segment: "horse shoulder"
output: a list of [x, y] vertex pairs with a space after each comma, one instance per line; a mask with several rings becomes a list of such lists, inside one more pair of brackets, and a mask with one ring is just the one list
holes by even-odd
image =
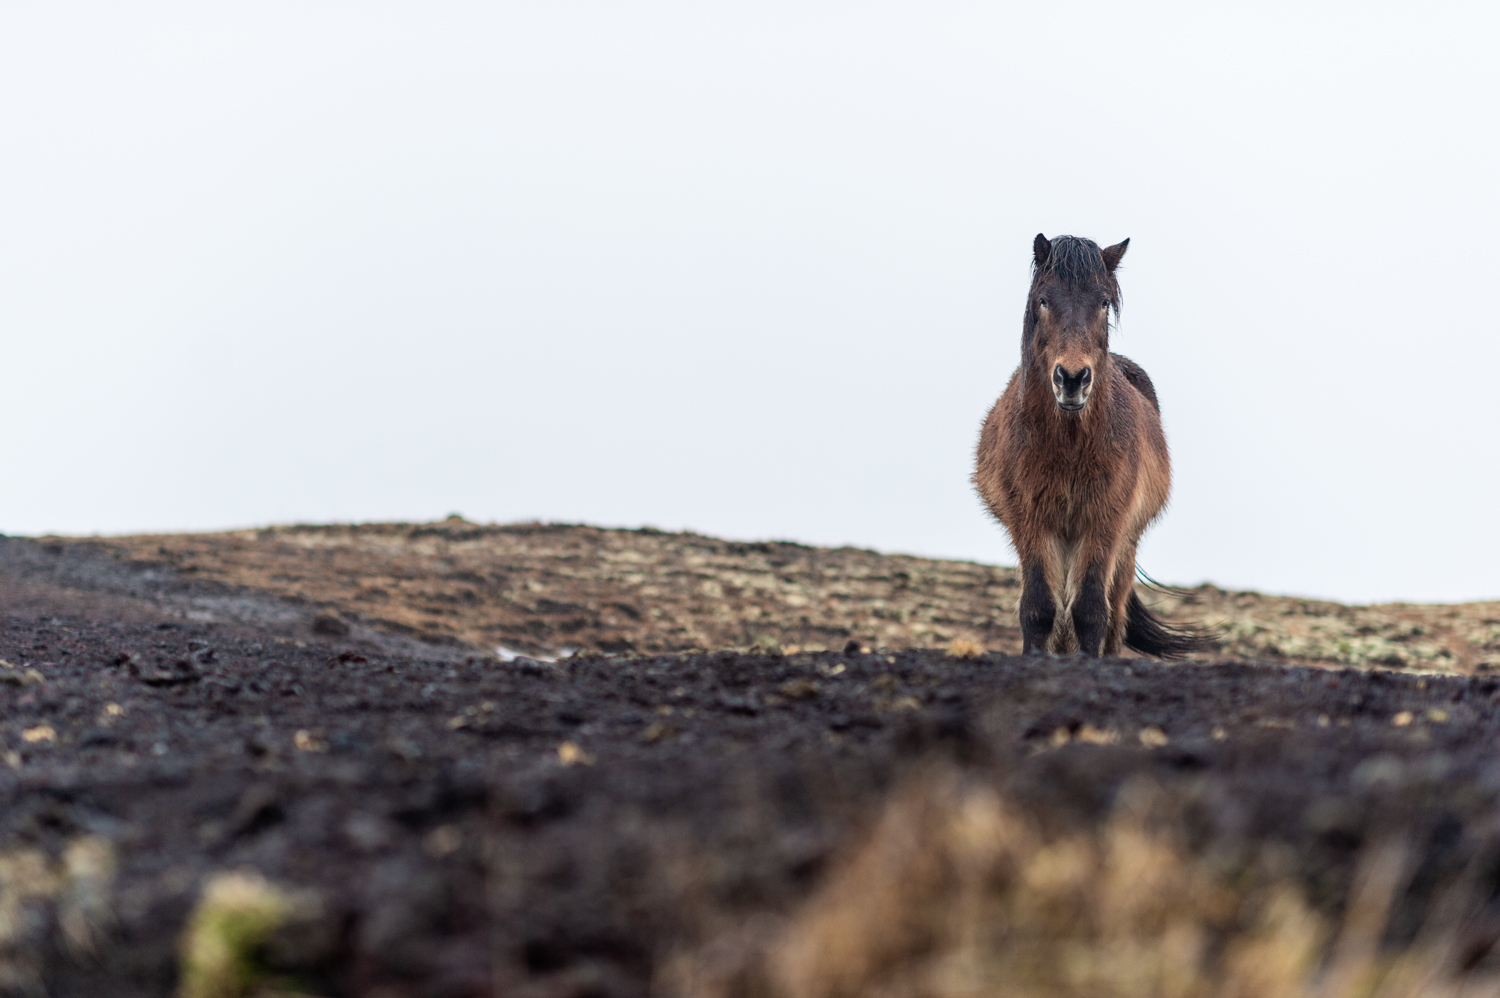
[[1151, 380], [1142, 367], [1128, 358], [1116, 353], [1111, 353], [1111, 357], [1119, 371], [1123, 374], [1126, 381], [1149, 402], [1159, 415], [1160, 411], [1160, 405]]
[[1137, 461], [1142, 446], [1148, 443], [1150, 432], [1149, 423], [1158, 418], [1153, 410], [1147, 408], [1146, 400], [1119, 371], [1116, 376], [1108, 401], [1108, 446], [1117, 459], [1133, 463], [1132, 455]]
[[1128, 388], [1118, 381], [1116, 385], [1126, 403], [1120, 407], [1128, 416], [1122, 421], [1129, 424], [1128, 435], [1133, 446], [1135, 467], [1132, 505], [1135, 509], [1131, 533], [1138, 536], [1148, 523], [1159, 515], [1170, 495], [1171, 483], [1170, 458], [1154, 389], [1144, 371], [1126, 358], [1111, 355], [1120, 362], [1116, 364], [1123, 382], [1133, 386]]
[[991, 408], [982, 426], [977, 450], [975, 470], [972, 480], [982, 499], [997, 517], [1001, 515], [1005, 497], [1011, 490], [1009, 456], [1017, 446], [1018, 421], [1016, 414], [1019, 391], [1019, 370], [1017, 370], [1004, 391]]

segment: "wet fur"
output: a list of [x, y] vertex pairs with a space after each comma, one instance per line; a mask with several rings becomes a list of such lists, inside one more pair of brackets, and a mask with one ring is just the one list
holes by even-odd
[[[1119, 309], [1120, 293], [1114, 271], [1129, 241], [1102, 250], [1091, 240], [1065, 236], [1050, 241], [1036, 237], [1034, 272], [1023, 325], [1022, 362], [982, 426], [973, 482], [990, 511], [1009, 532], [1020, 559], [1023, 584], [1020, 619], [1025, 651], [1117, 655], [1123, 647], [1168, 658], [1207, 646], [1202, 636], [1166, 626], [1141, 603], [1133, 588], [1136, 547], [1143, 530], [1164, 510], [1171, 489], [1170, 462], [1154, 387], [1142, 367], [1108, 350], [1109, 315]], [[1080, 371], [1085, 363], [1092, 373], [1092, 388], [1081, 411], [1065, 412], [1053, 390], [1053, 366]]]

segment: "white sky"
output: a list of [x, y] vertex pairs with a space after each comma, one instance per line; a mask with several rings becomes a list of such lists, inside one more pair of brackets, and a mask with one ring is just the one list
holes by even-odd
[[1159, 388], [1176, 469], [1175, 503], [1141, 548], [1142, 565], [1158, 578], [1361, 600], [1500, 598], [1496, 386], [1500, 358], [1497, 7], [1472, 5], [757, 3], [4, 5], [0, 12], [0, 532], [196, 529], [281, 522], [465, 516], [652, 526], [998, 561], [1013, 557], [966, 484], [979, 422], [1016, 364], [1031, 239], [1037, 231], [1133, 242], [1121, 272], [1126, 309], [1113, 346], [1145, 365]]

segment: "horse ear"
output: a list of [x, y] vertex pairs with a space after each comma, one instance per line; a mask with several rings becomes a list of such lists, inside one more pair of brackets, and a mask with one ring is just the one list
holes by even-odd
[[1051, 249], [1051, 243], [1042, 233], [1038, 233], [1033, 244], [1034, 256], [1037, 267], [1045, 264], [1050, 255]]
[[1130, 240], [1128, 238], [1119, 243], [1105, 248], [1102, 252], [1104, 261], [1109, 272], [1113, 273], [1127, 250]]

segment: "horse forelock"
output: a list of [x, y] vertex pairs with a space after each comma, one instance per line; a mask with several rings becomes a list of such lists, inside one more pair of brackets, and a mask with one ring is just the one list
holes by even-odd
[[1057, 279], [1070, 286], [1102, 284], [1109, 289], [1112, 306], [1118, 315], [1122, 295], [1118, 282], [1105, 263], [1101, 247], [1089, 238], [1061, 235], [1050, 240], [1050, 251], [1045, 262], [1038, 264], [1034, 259], [1032, 266], [1033, 275], [1032, 286], [1033, 294], [1041, 282], [1049, 277]]

